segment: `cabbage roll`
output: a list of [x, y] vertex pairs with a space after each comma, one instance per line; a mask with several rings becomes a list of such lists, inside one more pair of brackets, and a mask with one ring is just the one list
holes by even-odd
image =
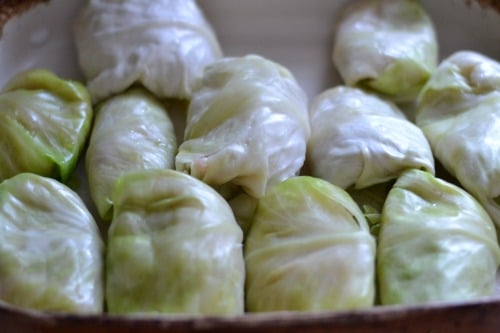
[[459, 187], [419, 170], [411, 170], [403, 174], [397, 181], [387, 197], [382, 214], [382, 223], [379, 235], [377, 267], [380, 297], [382, 304], [415, 304], [435, 302], [450, 302], [472, 300], [481, 297], [491, 296], [494, 292], [496, 273], [500, 261], [500, 251], [493, 222], [484, 209], [469, 193]]
[[86, 140], [90, 131], [93, 113], [89, 95], [85, 87], [77, 82], [61, 78], [47, 70], [35, 69], [20, 73], [11, 79], [0, 94], [0, 167], [0, 181], [24, 172], [29, 172], [66, 181], [74, 170]]
[[417, 125], [421, 127], [430, 143], [436, 158], [459, 181], [462, 186], [476, 197], [485, 207], [500, 228], [500, 67], [500, 63], [479, 53], [468, 51], [461, 51], [455, 53], [443, 61], [419, 96], [416, 118]]
[[103, 244], [96, 223], [79, 196], [65, 185], [56, 180], [29, 173], [22, 173], [2, 182], [0, 186], [0, 300], [16, 306], [44, 311], [76, 313], [101, 313], [103, 308]]
[[335, 66], [346, 84], [352, 86], [358, 86], [380, 94], [395, 101], [413, 101], [436, 67], [438, 59], [438, 42], [432, 21], [418, 0], [362, 0], [348, 7], [340, 18], [336, 31], [332, 57]]
[[366, 221], [358, 206], [344, 190], [324, 180], [307, 176], [300, 176], [290, 178], [270, 189], [266, 195], [259, 199], [257, 210], [245, 242], [245, 261], [247, 270], [246, 293], [246, 309], [251, 312], [280, 311], [321, 311], [354, 309], [370, 307], [374, 304], [375, 284], [375, 241], [371, 235]]
[[242, 314], [244, 307], [244, 280], [245, 272], [242, 248], [242, 233], [227, 202], [213, 188], [186, 174], [171, 170], [150, 170], [126, 175], [119, 179], [113, 197], [115, 205], [114, 214], [108, 237], [106, 297], [109, 313], [178, 314]]
[[111, 197], [117, 179], [124, 174], [149, 169], [156, 169], [173, 168], [177, 145], [175, 130], [167, 112], [160, 102], [152, 95], [142, 88], [133, 88], [125, 93], [115, 96], [100, 104], [97, 110], [94, 125], [86, 155], [86, 169], [88, 177], [90, 193], [99, 214], [103, 221], [111, 221], [113, 201]]
[[124, 91], [134, 83], [141, 83], [158, 97], [190, 98], [193, 83], [202, 76], [203, 68], [220, 58], [222, 54], [216, 35], [195, 0], [89, 0], [78, 15], [75, 24], [75, 40], [80, 67], [85, 75], [90, 93], [95, 102]]
[[308, 144], [308, 161], [311, 175], [327, 180], [345, 189], [352, 187], [359, 189], [388, 181], [396, 178], [405, 170], [409, 168], [421, 169], [434, 173], [434, 159], [428, 142], [421, 130], [407, 119], [403, 113], [393, 104], [374, 95], [352, 87], [339, 86], [330, 89], [317, 96], [312, 102], [310, 110], [311, 128], [311, 137]]
[[184, 141], [180, 146], [176, 161], [176, 169], [186, 172], [216, 188], [228, 198], [238, 189], [242, 189], [249, 195], [257, 198], [263, 195], [267, 188], [297, 174], [305, 161], [306, 144], [310, 134], [306, 95], [291, 73], [283, 66], [257, 55], [249, 55], [237, 58], [226, 58], [207, 68], [203, 78], [196, 87], [188, 110]]

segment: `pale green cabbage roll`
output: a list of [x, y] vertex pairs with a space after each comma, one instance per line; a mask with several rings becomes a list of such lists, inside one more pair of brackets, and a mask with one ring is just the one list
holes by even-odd
[[422, 129], [430, 143], [435, 156], [452, 175], [457, 178], [462, 186], [471, 193], [484, 205], [496, 224], [500, 227], [500, 62], [478, 53], [469, 51], [458, 51], [444, 60], [423, 89], [417, 104], [416, 122]]
[[65, 185], [56, 180], [29, 173], [22, 173], [2, 182], [0, 186], [0, 300], [16, 306], [52, 312], [87, 313], [101, 313], [103, 308], [103, 244], [95, 221], [78, 195]]
[[100, 104], [97, 110], [85, 161], [91, 197], [102, 220], [107, 221], [111, 220], [113, 203], [112, 195], [116, 181], [122, 175], [148, 169], [156, 169], [173, 168], [175, 155], [177, 151], [177, 144], [175, 132], [173, 125], [166, 110], [158, 100], [144, 89], [138, 88], [134, 88], [124, 93], [113, 97]]
[[332, 57], [336, 68], [347, 85], [358, 86], [376, 92], [396, 101], [409, 101], [414, 99], [422, 87], [431, 75], [437, 64], [438, 58], [438, 44], [432, 20], [428, 15], [418, 0], [362, 0], [348, 7], [340, 18], [336, 31]]
[[91, 128], [93, 113], [89, 95], [85, 87], [77, 82], [61, 78], [47, 70], [35, 69], [19, 73], [10, 80], [0, 94], [0, 181], [23, 172], [29, 172], [66, 181], [74, 170]]
[[500, 260], [500, 251], [493, 222], [484, 209], [469, 193], [459, 187], [419, 170], [411, 170], [402, 175], [389, 193], [382, 212], [382, 221], [377, 252], [377, 267], [380, 298], [382, 304], [415, 304], [435, 302], [450, 302], [472, 300], [493, 295], [495, 286], [496, 273]]
[[185, 133], [185, 140], [180, 146], [176, 161], [176, 169], [187, 173], [224, 192], [233, 187], [241, 188], [252, 197], [261, 197], [267, 188], [297, 174], [305, 160], [306, 144], [310, 134], [306, 95], [289, 70], [276, 63], [257, 55], [248, 55], [243, 57], [233, 58], [226, 58], [208, 67], [203, 78], [195, 88], [188, 112]]
[[365, 308], [373, 306], [375, 291], [375, 241], [371, 235], [366, 221], [358, 206], [344, 190], [324, 180], [307, 176], [300, 176], [291, 178], [271, 188], [265, 196], [260, 198], [255, 216], [245, 243], [245, 261], [247, 270], [246, 293], [246, 309], [251, 312], [278, 311], [323, 311]]
[[385, 182], [398, 177], [400, 173], [409, 168], [418, 168], [434, 173], [434, 160], [430, 146], [422, 131], [414, 124], [409, 121], [402, 112], [395, 105], [376, 96], [353, 87], [338, 86], [327, 90], [319, 95], [312, 101], [310, 109], [311, 135], [308, 145], [308, 162], [311, 175], [327, 180], [343, 188], [353, 187], [358, 189]]
[[216, 35], [195, 0], [88, 0], [75, 21], [75, 40], [80, 66], [87, 80], [89, 91], [94, 101], [99, 101], [111, 95], [122, 92], [135, 83], [141, 83], [159, 97], [190, 98], [194, 81], [201, 77], [205, 66], [220, 58], [222, 54]]
[[212, 188], [191, 176], [172, 170], [150, 170], [138, 173], [121, 177], [114, 192], [114, 215], [108, 237], [106, 294], [109, 313], [178, 314], [242, 314], [244, 309], [244, 282], [245, 272], [242, 248], [242, 233], [227, 202]]

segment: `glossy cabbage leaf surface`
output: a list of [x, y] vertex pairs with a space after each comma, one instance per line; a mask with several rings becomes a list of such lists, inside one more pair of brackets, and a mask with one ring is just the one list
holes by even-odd
[[257, 210], [245, 242], [245, 259], [247, 270], [246, 293], [246, 309], [251, 312], [282, 311], [326, 311], [356, 309], [370, 307], [374, 304], [375, 286], [375, 242], [370, 233], [368, 225], [360, 209], [348, 194], [341, 188], [323, 180], [307, 176], [300, 176], [291, 178], [271, 188], [265, 196], [259, 199]]
[[484, 205], [496, 224], [500, 227], [500, 62], [478, 53], [469, 51], [460, 51], [443, 60], [419, 96], [416, 118], [417, 125], [421, 127], [429, 141], [436, 157], [451, 174], [458, 179], [461, 185], [472, 194]]
[[75, 40], [80, 67], [87, 80], [89, 90], [94, 102], [100, 101], [112, 95], [122, 92], [135, 83], [142, 84], [159, 97], [190, 98], [194, 82], [202, 76], [204, 67], [220, 58], [222, 54], [216, 35], [197, 4], [195, 0], [163, 0], [149, 1], [135, 0], [129, 1], [89, 0], [82, 8], [75, 22]]
[[467, 192], [459, 187], [419, 170], [412, 170], [403, 174], [397, 181], [387, 197], [382, 213], [382, 222], [378, 240], [377, 261], [378, 279], [381, 304], [418, 304], [436, 302], [459, 302], [472, 300], [493, 295], [495, 287], [497, 269], [500, 262], [500, 251], [493, 222], [482, 206]]
[[307, 97], [289, 70], [272, 61], [256, 55], [249, 55], [242, 57], [226, 58], [208, 67], [203, 78], [196, 87], [188, 110], [185, 140], [180, 146], [176, 161], [176, 169], [188, 173], [221, 191], [227, 199], [236, 188], [240, 188], [250, 195], [257, 198], [263, 195], [269, 187], [297, 174], [304, 163], [307, 143], [310, 133], [308, 116]]
[[191, 176], [172, 170], [150, 170], [126, 175], [119, 179], [113, 198], [115, 203], [114, 214], [108, 237], [106, 294], [109, 313], [137, 313], [157, 315], [180, 314], [203, 314], [207, 315], [242, 314], [244, 309], [244, 283], [245, 273], [242, 249], [242, 233], [227, 202], [212, 188]]
[[15, 306], [53, 312], [74, 313], [101, 313], [103, 309], [103, 257], [104, 247], [95, 221], [78, 195], [66, 186], [56, 180], [29, 173], [23, 173], [6, 180], [0, 184], [0, 299]]
[[335, 39], [333, 49], [333, 62], [344, 81], [348, 85], [361, 87], [380, 94], [389, 99], [397, 101], [410, 101], [414, 99], [431, 75], [436, 66], [438, 59], [438, 43], [433, 22], [418, 0], [362, 0], [350, 5], [343, 12], [336, 27]]
[[314, 98], [310, 107], [311, 137], [308, 143], [308, 164], [312, 175], [329, 181], [343, 188], [354, 188], [359, 189], [386, 182], [395, 179], [405, 170], [411, 168], [421, 169], [434, 173], [434, 160], [430, 146], [421, 129], [407, 119], [403, 112], [394, 104], [384, 100], [373, 94], [365, 92], [358, 88], [343, 86], [339, 86], [327, 90]]
[[144, 89], [134, 88], [124, 93], [113, 97], [100, 104], [96, 111], [96, 115], [85, 160], [90, 192], [101, 218], [106, 221], [111, 220], [113, 202], [111, 197], [118, 178], [125, 174], [150, 169], [174, 168], [174, 159], [177, 149], [177, 143], [173, 124], [164, 106], [152, 95]]
[[41, 69], [35, 69], [19, 73], [8, 82], [0, 95], [0, 174], [0, 181], [20, 173], [29, 172], [66, 181], [74, 170], [77, 162], [90, 131], [93, 115], [92, 105], [86, 88], [78, 82], [63, 79], [49, 71]]

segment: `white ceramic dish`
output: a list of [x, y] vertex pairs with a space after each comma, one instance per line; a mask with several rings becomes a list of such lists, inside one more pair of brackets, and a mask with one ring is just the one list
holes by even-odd
[[[371, 310], [340, 313], [247, 315], [234, 318], [181, 318], [169, 320], [145, 319], [99, 316], [45, 315], [27, 311], [0, 306], [0, 320], [3, 332], [83, 332], [91, 329], [95, 332], [123, 332], [137, 329], [146, 332], [191, 332], [195, 331], [212, 332], [234, 331], [295, 332], [376, 332], [416, 331], [494, 332], [499, 324], [500, 298], [464, 304], [440, 304], [422, 307], [381, 307]], [[339, 84], [340, 80], [331, 62], [331, 51], [337, 14], [349, 0], [255, 0], [251, 1], [235, 0], [200, 0], [199, 2], [217, 34], [226, 56], [237, 56], [252, 53], [263, 55], [288, 67], [311, 97], [330, 87]], [[80, 80], [82, 76], [79, 70], [73, 40], [73, 18], [84, 0], [51, 0], [9, 20], [4, 27], [0, 42], [0, 88], [12, 76], [19, 71], [30, 68], [47, 68], [64, 77]], [[445, 0], [441, 1], [421, 0], [434, 21], [438, 36], [441, 59], [458, 50], [475, 50], [500, 61], [500, 14], [490, 8], [482, 8], [475, 2], [460, 0]], [[86, 196], [84, 187], [81, 195]]]

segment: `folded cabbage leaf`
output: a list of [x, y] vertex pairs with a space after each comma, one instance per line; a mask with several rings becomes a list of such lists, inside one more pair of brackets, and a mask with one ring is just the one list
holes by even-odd
[[0, 94], [0, 162], [0, 181], [24, 172], [29, 172], [66, 181], [74, 170], [91, 128], [93, 110], [87, 90], [83, 85], [76, 81], [66, 80], [47, 70], [41, 69], [33, 69], [18, 74], [9, 81]]
[[358, 86], [380, 94], [395, 101], [410, 101], [415, 98], [436, 67], [438, 59], [438, 44], [433, 22], [418, 0], [363, 0], [347, 7], [339, 20], [336, 31], [332, 57], [335, 66], [346, 84], [352, 86]]
[[87, 80], [88, 88], [94, 103], [115, 94], [122, 92], [135, 83], [140, 83], [159, 97], [190, 98], [193, 82], [201, 77], [205, 66], [220, 58], [222, 54], [216, 35], [195, 0], [158, 0], [154, 1], [136, 0], [89, 0], [81, 10], [76, 19], [74, 32], [79, 64]]
[[56, 180], [29, 173], [22, 173], [2, 182], [0, 186], [0, 300], [15, 306], [51, 312], [84, 313], [101, 313], [103, 309], [103, 244], [95, 221], [78, 195], [65, 185]]
[[417, 102], [416, 122], [429, 140], [435, 156], [451, 175], [455, 177], [466, 190], [474, 195], [485, 207], [498, 227], [500, 226], [500, 62], [479, 53], [470, 51], [459, 51], [444, 59], [422, 91]]
[[375, 291], [375, 241], [371, 235], [366, 221], [358, 206], [344, 190], [326, 181], [308, 176], [296, 176], [288, 179], [270, 189], [259, 201], [257, 209], [245, 243], [244, 253], [247, 272], [246, 289], [246, 307], [249, 312], [282, 311], [326, 311], [364, 308], [373, 306]]
[[102, 220], [107, 221], [111, 220], [113, 202], [111, 197], [117, 180], [122, 175], [148, 169], [156, 169], [173, 168], [175, 155], [177, 151], [177, 141], [173, 124], [165, 108], [155, 97], [142, 88], [133, 88], [126, 92], [115, 96], [100, 104], [96, 111], [96, 115], [86, 155], [86, 169], [91, 197]]
[[378, 240], [377, 259], [377, 267], [380, 298], [382, 304], [418, 304], [436, 302], [460, 302], [493, 295], [496, 282], [496, 273], [500, 260], [500, 251], [497, 241], [495, 227], [489, 215], [473, 196], [461, 188], [420, 170], [412, 170], [404, 173], [397, 181], [387, 197], [382, 213], [382, 222]]
[[343, 86], [337, 86], [320, 94], [313, 99], [310, 110], [311, 137], [308, 143], [308, 163], [311, 175], [324, 179], [345, 189], [352, 187], [359, 189], [388, 181], [396, 178], [405, 170], [411, 168], [421, 169], [434, 173], [434, 160], [430, 146], [422, 131], [416, 125], [409, 121], [396, 105], [358, 88]]
[[[283, 66], [257, 55], [248, 55], [243, 57], [225, 58], [208, 67], [203, 78], [196, 87], [188, 110], [185, 140], [180, 146], [176, 161], [176, 169], [187, 173], [203, 181], [224, 193], [234, 193], [235, 188], [240, 188], [253, 197], [261, 197], [267, 188], [297, 174], [305, 160], [306, 144], [310, 134], [306, 95], [291, 73]], [[226, 198], [232, 194], [224, 194]]]
[[244, 282], [245, 272], [242, 248], [242, 233], [227, 202], [213, 188], [186, 174], [172, 170], [149, 170], [123, 176], [118, 181], [113, 198], [115, 203], [114, 214], [108, 237], [106, 294], [109, 313], [138, 313], [156, 315], [181, 314], [242, 314], [244, 309]]

